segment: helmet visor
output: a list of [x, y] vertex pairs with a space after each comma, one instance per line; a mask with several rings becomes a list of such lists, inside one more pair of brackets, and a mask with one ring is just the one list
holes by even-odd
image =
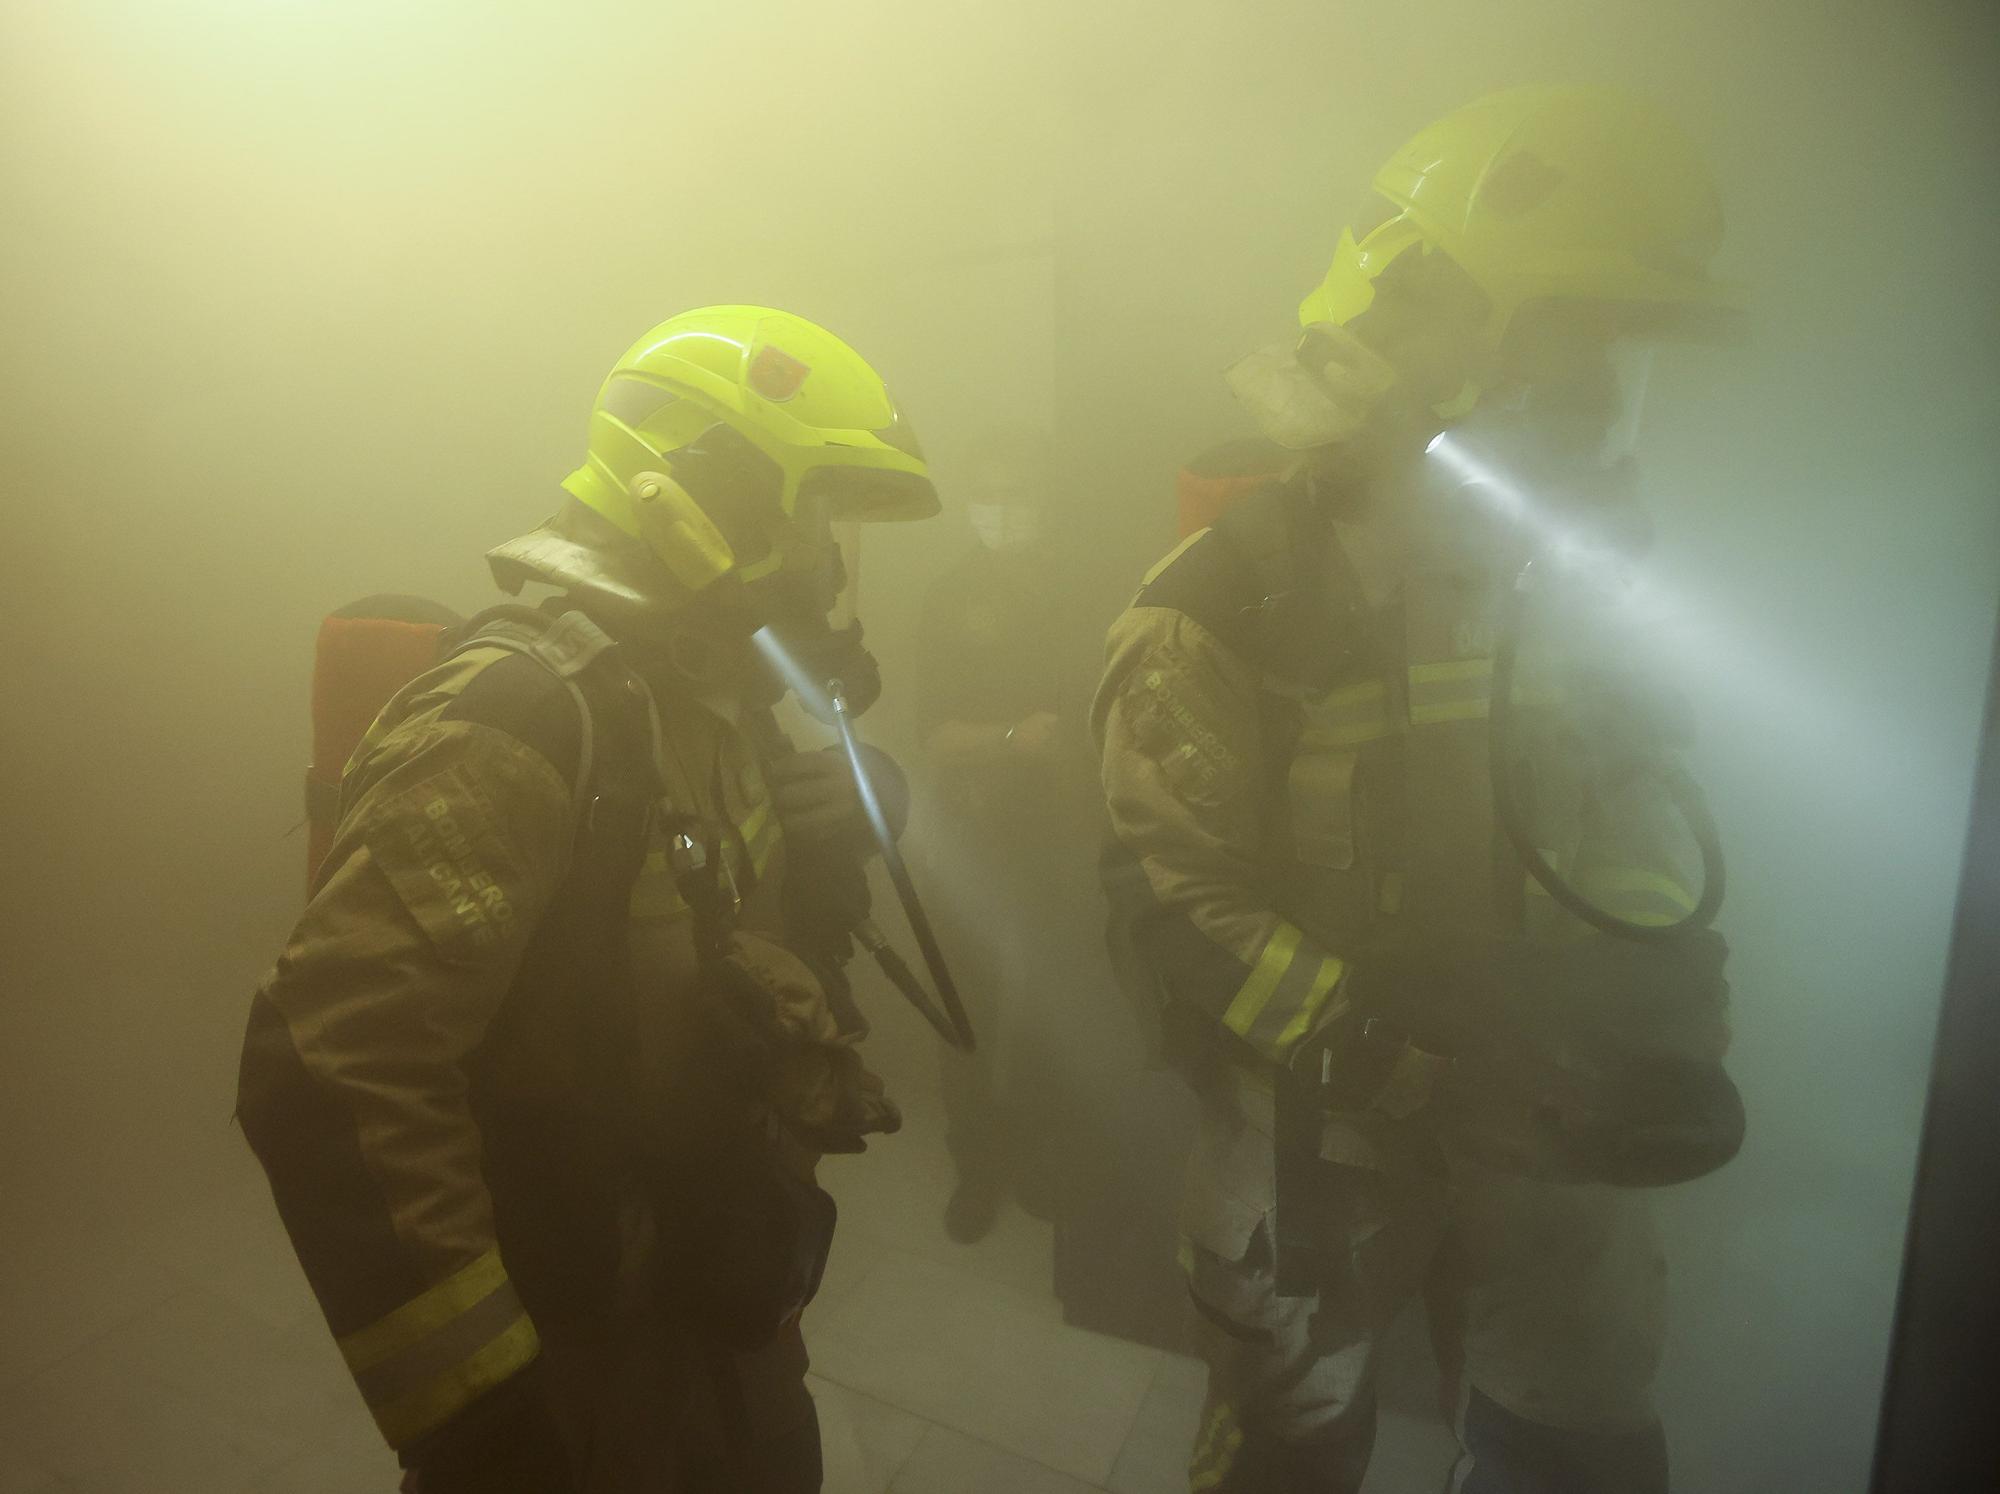
[[818, 511], [831, 523], [897, 521], [927, 518], [940, 511], [935, 487], [926, 475], [906, 470], [904, 466], [879, 466], [870, 461], [864, 448], [843, 449], [842, 456], [861, 459], [809, 468], [800, 479], [796, 504], [797, 512]]

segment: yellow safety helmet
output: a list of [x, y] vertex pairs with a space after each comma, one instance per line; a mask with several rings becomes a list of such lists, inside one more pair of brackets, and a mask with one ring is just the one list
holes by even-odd
[[[561, 486], [624, 533], [642, 540], [681, 586], [696, 592], [728, 573], [750, 581], [783, 567], [792, 526], [808, 517], [829, 522], [914, 519], [934, 515], [940, 506], [921, 449], [876, 371], [840, 338], [802, 317], [763, 306], [724, 305], [690, 310], [653, 327], [618, 360], [599, 392], [590, 420], [586, 458]], [[712, 495], [694, 492], [675, 475], [676, 458], [722, 425], [769, 463], [753, 514], [719, 515]]]
[[[1378, 277], [1404, 253], [1442, 251], [1467, 273], [1488, 301], [1488, 317], [1478, 339], [1487, 355], [1496, 353], [1517, 312], [1530, 303], [1550, 299], [1608, 302], [1633, 313], [1634, 330], [1648, 337], [1728, 338], [1738, 331], [1744, 310], [1741, 287], [1710, 278], [1708, 270], [1723, 233], [1717, 184], [1699, 151], [1664, 112], [1642, 100], [1607, 87], [1526, 87], [1485, 96], [1426, 128], [1391, 158], [1373, 180], [1386, 215], [1359, 237], [1345, 229], [1326, 277], [1299, 305], [1300, 325], [1328, 322], [1345, 326], [1371, 306]], [[1453, 404], [1463, 409], [1482, 392], [1475, 382]]]

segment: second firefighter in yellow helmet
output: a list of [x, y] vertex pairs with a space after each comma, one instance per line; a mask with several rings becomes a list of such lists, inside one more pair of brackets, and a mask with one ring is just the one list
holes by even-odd
[[[1375, 174], [1368, 209], [1343, 231], [1326, 274], [1298, 305], [1301, 338], [1251, 355], [1230, 371], [1230, 383], [1268, 438], [1295, 451], [1349, 440], [1395, 388], [1428, 418], [1453, 421], [1498, 391], [1509, 337], [1550, 307], [1591, 308], [1631, 341], [1733, 341], [1743, 324], [1743, 288], [1710, 273], [1724, 226], [1715, 178], [1696, 144], [1656, 105], [1617, 90], [1583, 85], [1518, 88], [1481, 98], [1421, 130]], [[1399, 320], [1408, 301], [1418, 302], [1430, 325], [1363, 338], [1353, 334], [1364, 317], [1377, 325]], [[1413, 358], [1382, 357], [1389, 342], [1428, 344]], [[1413, 297], [1382, 299], [1390, 283], [1421, 287]]]

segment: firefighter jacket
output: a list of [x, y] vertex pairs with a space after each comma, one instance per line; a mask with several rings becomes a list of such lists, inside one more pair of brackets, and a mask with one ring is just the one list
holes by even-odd
[[[1268, 484], [1183, 541], [1153, 571], [1108, 635], [1106, 669], [1092, 710], [1112, 831], [1103, 861], [1115, 966], [1164, 1017], [1169, 1053], [1207, 1082], [1215, 1076], [1252, 1091], [1310, 1034], [1330, 1027], [1351, 996], [1350, 965], [1412, 917], [1415, 900], [1433, 920], [1575, 935], [1582, 927], [1518, 874], [1495, 879], [1491, 811], [1451, 797], [1486, 785], [1485, 724], [1495, 654], [1490, 607], [1468, 605], [1461, 587], [1448, 607], [1418, 607], [1411, 589], [1371, 613], [1327, 517], [1299, 478]], [[1605, 904], [1632, 921], [1670, 923], [1693, 907], [1686, 869], [1651, 830], [1595, 839], [1578, 828], [1579, 792], [1550, 775], [1542, 806], [1544, 846]], [[1343, 1160], [1372, 1163], [1393, 1140], [1391, 1122], [1421, 1105], [1429, 1078], [1420, 1053], [1385, 1088], [1387, 1115], [1359, 1116], [1336, 1150]], [[1270, 1134], [1269, 1079], [1264, 1080], [1261, 1129]], [[1441, 849], [1434, 841], [1469, 837], [1477, 844]]]
[[[808, 1178], [816, 1155], [798, 1136], [877, 1103], [814, 975], [779, 944], [783, 837], [751, 735], [728, 699], [698, 700], [616, 646], [582, 616], [506, 608], [506, 626], [484, 631], [392, 699], [347, 766], [337, 835], [301, 919], [254, 998], [241, 1060], [239, 1114], [338, 1345], [386, 1440], [405, 1449], [537, 1356], [536, 1316], [618, 1275], [623, 1204], [642, 1172], [669, 1234], [681, 1199], [698, 1194], [714, 1140], [756, 1106], [795, 1121], [785, 1162]], [[729, 1092], [729, 1064], [689, 1002], [700, 969], [688, 887], [709, 886], [729, 916], [722, 957], [762, 993], [750, 1024], [788, 1044], [782, 1091], [746, 1097]], [[706, 881], [689, 882], [688, 861], [705, 862]]]

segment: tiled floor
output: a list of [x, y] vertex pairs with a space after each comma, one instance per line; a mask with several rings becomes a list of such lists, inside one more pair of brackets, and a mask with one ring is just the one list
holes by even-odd
[[[131, 1182], [124, 1198], [13, 1190], [0, 1201], [8, 1268], [0, 1279], [0, 1494], [389, 1494], [397, 1475], [361, 1409], [298, 1273], [255, 1166], [231, 1130], [212, 1124], [188, 1139], [185, 1173], [196, 1196], [161, 1205], [176, 1190]], [[860, 1157], [832, 1159], [825, 1175], [842, 1208], [841, 1234], [808, 1326], [830, 1494], [1168, 1494], [1181, 1488], [1203, 1380], [1195, 1361], [1066, 1326], [1049, 1288], [1052, 1230], [1010, 1206], [990, 1236], [972, 1247], [952, 1244], [939, 1221], [951, 1174], [941, 1140], [937, 1066], [929, 1038], [898, 1011], [882, 1011], [870, 1054], [906, 1107], [907, 1127]], [[1442, 1486], [1449, 1442], [1428, 1418], [1386, 1413], [1370, 1494], [1432, 1494]]]

